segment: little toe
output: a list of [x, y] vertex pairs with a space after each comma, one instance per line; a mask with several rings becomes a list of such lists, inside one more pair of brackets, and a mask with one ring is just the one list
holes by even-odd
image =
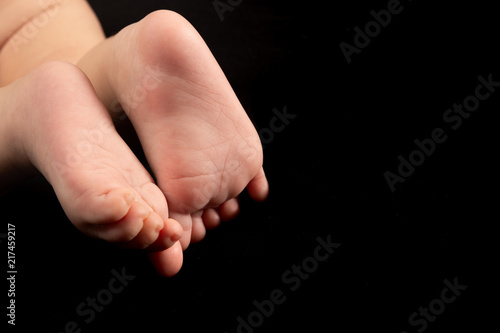
[[269, 184], [265, 174], [263, 168], [261, 168], [256, 176], [251, 180], [247, 186], [247, 190], [251, 198], [256, 201], [261, 202], [265, 200], [268, 196], [269, 192]]
[[221, 204], [219, 210], [222, 221], [229, 221], [235, 218], [236, 218], [239, 213], [240, 209], [239, 202], [237, 198], [233, 198]]

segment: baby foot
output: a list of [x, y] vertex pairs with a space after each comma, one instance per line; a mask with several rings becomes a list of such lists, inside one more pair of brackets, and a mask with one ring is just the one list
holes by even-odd
[[174, 245], [182, 235], [182, 227], [169, 216], [167, 203], [164, 196], [145, 169], [115, 130], [109, 114], [99, 100], [86, 76], [74, 66], [63, 62], [51, 62], [43, 65], [26, 76], [1, 90], [1, 118], [8, 120], [13, 130], [8, 142], [17, 143], [16, 150], [10, 152], [18, 166], [34, 165], [52, 185], [63, 208], [71, 222], [86, 235], [122, 245], [128, 248], [147, 248], [153, 251], [163, 250]]
[[[238, 213], [239, 207], [236, 197], [246, 187], [252, 199], [260, 201], [266, 198], [268, 191], [268, 184], [262, 168], [263, 156], [260, 141], [257, 133], [226, 78], [207, 46], [197, 32], [184, 18], [170, 11], [156, 11], [141, 21], [126, 28], [85, 57], [79, 64], [90, 77], [100, 97], [110, 110], [113, 106], [113, 99], [117, 98], [137, 132], [147, 159], [159, 186], [167, 198], [171, 216], [180, 222], [184, 229], [184, 236], [180, 239], [184, 250], [191, 241], [198, 241], [205, 235], [206, 229], [216, 227], [222, 220], [231, 219]], [[176, 248], [155, 256], [156, 267], [163, 267], [165, 275], [170, 275], [174, 270], [168, 262]], [[106, 59], [105, 65], [92, 67], [89, 63], [100, 57]]]

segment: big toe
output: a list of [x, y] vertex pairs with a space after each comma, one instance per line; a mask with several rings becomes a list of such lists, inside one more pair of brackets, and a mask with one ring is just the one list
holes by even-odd
[[67, 216], [76, 227], [87, 235], [112, 242], [123, 243], [134, 241], [136, 247], [143, 248], [154, 243], [165, 226], [171, 229], [167, 232], [162, 232], [166, 237], [173, 237], [182, 228], [174, 220], [168, 221], [168, 206], [164, 196], [144, 167], [117, 132], [107, 111], [98, 98], [86, 75], [73, 66], [65, 63], [50, 63], [43, 66], [21, 82], [32, 91], [38, 91], [32, 98], [30, 119], [37, 129], [27, 132], [25, 149], [32, 162], [51, 183]]
[[159, 252], [150, 253], [149, 257], [153, 265], [158, 272], [160, 274], [166, 277], [171, 277], [178, 273], [182, 267], [183, 261], [183, 252], [181, 244], [178, 241], [175, 245], [163, 251]]

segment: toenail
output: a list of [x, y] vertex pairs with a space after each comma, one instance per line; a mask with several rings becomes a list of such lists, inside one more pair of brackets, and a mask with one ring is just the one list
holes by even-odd
[[133, 203], [135, 199], [135, 195], [131, 193], [130, 193], [126, 195], [125, 194], [124, 198], [126, 205], [129, 206]]
[[174, 233], [170, 238], [172, 242], [176, 242], [182, 238], [182, 234]]
[[158, 233], [164, 228], [164, 224], [162, 223], [158, 223], [156, 227], [155, 228], [155, 232]]

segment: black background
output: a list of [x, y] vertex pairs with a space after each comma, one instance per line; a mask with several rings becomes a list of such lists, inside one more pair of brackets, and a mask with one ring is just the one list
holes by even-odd
[[[373, 19], [369, 11], [386, 9], [388, 1], [346, 1], [324, 2], [245, 0], [221, 21], [210, 0], [95, 1], [90, 1], [109, 36], [157, 9], [171, 9], [183, 15], [196, 27], [213, 52], [258, 130], [268, 128], [275, 108], [298, 116], [265, 147], [265, 166], [272, 192], [266, 204], [253, 203], [243, 193], [240, 217], [207, 234], [206, 239], [186, 250], [184, 267], [178, 275], [168, 280], [157, 275], [143, 254], [123, 251], [81, 235], [68, 221], [49, 186], [40, 178], [29, 181], [0, 199], [2, 233], [6, 233], [6, 223], [16, 224], [17, 286], [17, 330], [28, 328], [41, 332], [63, 332], [67, 322], [76, 321], [84, 332], [237, 332], [238, 316], [245, 318], [256, 309], [251, 302], [267, 300], [272, 290], [281, 289], [287, 298], [254, 332], [365, 332], [418, 332], [408, 321], [409, 316], [440, 296], [446, 279], [468, 286], [424, 332], [482, 332], [497, 325], [498, 302], [497, 289], [498, 244], [495, 230], [498, 223], [497, 160], [499, 92], [494, 93], [455, 131], [442, 120], [446, 110], [474, 93], [480, 75], [500, 82], [499, 20], [491, 2], [464, 2], [402, 1], [403, 10], [348, 64], [339, 46], [341, 42], [353, 43], [355, 25], [362, 28]], [[385, 171], [397, 172], [399, 154], [407, 157], [416, 147], [413, 140], [429, 138], [433, 128], [443, 128], [448, 139], [392, 193], [383, 175]], [[113, 271], [124, 269], [136, 278], [88, 325], [75, 311], [78, 305], [108, 286]], [[281, 277], [288, 269], [313, 255], [317, 237], [328, 238], [342, 245], [293, 292]], [[2, 251], [7, 252], [6, 241], [2, 240]]]

